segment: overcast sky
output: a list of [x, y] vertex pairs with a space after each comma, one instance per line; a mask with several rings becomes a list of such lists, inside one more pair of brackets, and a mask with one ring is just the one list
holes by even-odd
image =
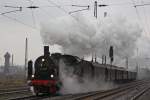
[[[7, 51], [14, 54], [14, 63], [17, 64], [24, 64], [24, 56], [25, 38], [28, 37], [29, 41], [29, 59], [34, 59], [43, 53], [43, 45], [42, 40], [40, 34], [40, 23], [45, 22], [56, 17], [69, 16], [68, 12], [76, 10], [81, 9], [83, 8], [80, 8], [69, 6], [73, 4], [80, 5], [90, 5], [90, 10], [88, 11], [83, 11], [83, 14], [87, 14], [93, 16], [93, 10], [94, 0], [32, 0], [34, 5], [38, 6], [39, 8], [31, 10], [32, 9], [25, 8], [29, 6], [30, 6], [31, 2], [28, 1], [30, 0], [0, 0], [0, 13], [2, 13], [7, 12], [12, 10], [16, 10], [16, 8], [7, 8], [3, 6], [6, 6], [23, 7], [21, 12], [12, 13], [6, 14], [4, 14], [10, 18], [8, 18], [0, 15], [0, 65], [3, 65], [4, 61], [3, 55], [4, 57], [4, 55]], [[110, 5], [102, 8], [98, 8], [98, 19], [102, 19], [104, 12], [107, 12], [107, 16], [111, 17], [118, 16], [123, 16], [127, 18], [128, 20], [137, 22], [145, 31], [144, 30], [143, 34], [148, 35], [150, 31], [150, 12], [149, 14], [150, 9], [150, 5], [139, 7], [137, 7], [137, 13], [136, 10], [133, 6], [133, 1], [134, 1], [135, 4], [145, 4], [150, 3], [149, 0], [98, 0], [98, 4], [105, 4]], [[49, 7], [52, 6], [57, 6], [54, 4], [60, 5], [61, 9], [57, 7]], [[33, 10], [33, 14], [32, 16], [32, 12]], [[54, 53], [55, 49], [53, 49]]]

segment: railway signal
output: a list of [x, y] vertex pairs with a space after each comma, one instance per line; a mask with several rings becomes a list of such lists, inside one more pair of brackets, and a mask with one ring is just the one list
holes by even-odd
[[110, 62], [111, 66], [114, 59], [113, 48], [113, 47], [114, 46], [110, 46], [109, 52]]

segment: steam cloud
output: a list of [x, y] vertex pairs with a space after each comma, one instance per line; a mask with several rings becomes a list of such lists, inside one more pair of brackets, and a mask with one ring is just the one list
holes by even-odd
[[[102, 55], [106, 55], [108, 58], [108, 53], [110, 45], [114, 45], [114, 53], [115, 59], [114, 64], [120, 66], [124, 66], [125, 64], [125, 58], [128, 57], [129, 59], [129, 66], [134, 66], [135, 68], [136, 62], [140, 62], [142, 65], [143, 60], [140, 60], [144, 57], [146, 57], [150, 55], [146, 53], [148, 53], [150, 49], [150, 46], [148, 41], [150, 41], [148, 38], [143, 36], [141, 28], [136, 24], [134, 23], [129, 22], [126, 18], [122, 17], [112, 18], [106, 18], [102, 21], [93, 19], [86, 16], [81, 15], [83, 14], [74, 15], [75, 19], [71, 17], [67, 16], [50, 20], [49, 22], [41, 24], [41, 34], [44, 44], [53, 45], [59, 45], [61, 48], [63, 53], [71, 54], [76, 55], [80, 57], [87, 57], [91, 56], [92, 53], [96, 53], [97, 57], [101, 58]], [[84, 83], [79, 83], [75, 75], [69, 76], [65, 74], [65, 72], [64, 68], [66, 65], [61, 62], [60, 66], [61, 74], [61, 78], [63, 82], [64, 85], [61, 91], [64, 93], [72, 93], [85, 92], [95, 90], [103, 88], [99, 86], [104, 86], [108, 87], [111, 84], [107, 85], [102, 83], [98, 84], [96, 80], [91, 83], [90, 80], [88, 80], [84, 79]], [[137, 56], [136, 51], [137, 53], [137, 48], [139, 48], [140, 55]], [[144, 62], [143, 65], [145, 64]]]
[[96, 21], [96, 20], [92, 18], [86, 17], [80, 14], [76, 15], [74, 20], [73, 18], [68, 16], [55, 19], [51, 20], [47, 23], [43, 23], [41, 26], [41, 34], [43, 41], [45, 44], [54, 45], [56, 44], [62, 47], [62, 52], [79, 56], [80, 57], [89, 56], [93, 53], [96, 53], [99, 58], [101, 58], [101, 56], [105, 54], [108, 58], [108, 53], [110, 45], [113, 45], [114, 47], [115, 63], [113, 64], [120, 64], [125, 57], [129, 57], [130, 58], [134, 56], [135, 55], [135, 51], [137, 47], [137, 42], [138, 40], [141, 36], [142, 31], [138, 25], [128, 22], [125, 17], [111, 18], [106, 18], [102, 21]]
[[60, 91], [60, 93], [64, 94], [75, 93], [81, 93], [93, 91], [104, 90], [108, 89], [113, 88], [116, 86], [118, 86], [110, 82], [104, 82], [103, 80], [93, 79], [88, 78], [88, 79], [84, 77], [80, 77], [80, 78], [76, 75], [75, 75], [71, 69], [71, 66], [67, 66], [63, 61], [62, 59], [59, 63], [60, 73], [60, 78], [63, 84], [63, 86]]

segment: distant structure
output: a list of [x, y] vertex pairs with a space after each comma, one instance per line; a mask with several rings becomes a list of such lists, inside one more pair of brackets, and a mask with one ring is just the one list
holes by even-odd
[[4, 69], [4, 73], [8, 73], [9, 72], [10, 62], [10, 55], [7, 51], [6, 54], [4, 56], [5, 60]]
[[14, 57], [12, 53], [12, 65], [10, 66], [14, 66], [13, 61], [14, 63]]

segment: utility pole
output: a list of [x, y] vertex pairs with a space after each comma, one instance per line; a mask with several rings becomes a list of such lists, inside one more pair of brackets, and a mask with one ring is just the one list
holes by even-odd
[[95, 64], [97, 61], [97, 56], [95, 52]]
[[126, 57], [126, 69], [128, 69], [128, 57]]
[[106, 65], [107, 61], [106, 54], [104, 57], [104, 62], [105, 60], [104, 64]]
[[94, 4], [94, 17], [98, 18], [97, 17], [97, 1], [95, 1]]
[[25, 67], [24, 65], [25, 71], [25, 75], [26, 73], [27, 67], [28, 55], [28, 39], [26, 37], [25, 44]]

